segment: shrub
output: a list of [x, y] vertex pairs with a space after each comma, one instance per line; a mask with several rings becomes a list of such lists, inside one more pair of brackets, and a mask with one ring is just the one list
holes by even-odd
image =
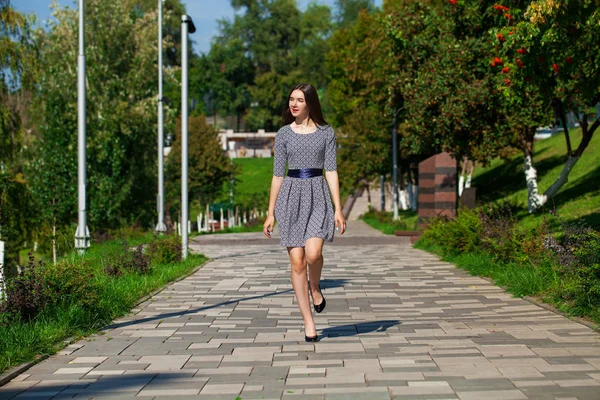
[[478, 214], [481, 224], [481, 249], [492, 255], [495, 260], [505, 262], [513, 260], [518, 253], [521, 242], [517, 230], [517, 221], [513, 216], [509, 205], [503, 204], [498, 206], [487, 205], [479, 208]]
[[149, 244], [147, 249], [147, 253], [153, 263], [162, 264], [168, 264], [181, 261], [182, 253], [182, 247], [178, 236], [170, 236], [165, 239], [156, 239]]
[[96, 276], [88, 261], [78, 256], [73, 257], [61, 260], [55, 264], [48, 264], [44, 271], [44, 278], [48, 291], [48, 303], [53, 304], [62, 304], [77, 303], [85, 307], [92, 307], [98, 298], [98, 292]]
[[122, 248], [121, 252], [114, 256], [103, 259], [104, 269], [107, 275], [117, 277], [122, 275], [123, 271], [128, 271], [141, 274], [146, 274], [150, 272], [150, 256], [144, 253], [143, 245], [138, 245], [134, 251], [130, 250], [127, 241], [122, 241]]
[[463, 252], [471, 252], [476, 251], [480, 248], [482, 226], [478, 215], [475, 211], [468, 209], [461, 209], [458, 215], [455, 219], [451, 220], [445, 217], [439, 217], [430, 219], [422, 236], [422, 240], [429, 241], [441, 246], [445, 252], [456, 254]]
[[600, 232], [594, 230], [581, 224], [563, 224], [563, 235], [557, 239], [551, 236], [547, 236], [544, 242], [547, 248], [555, 257], [555, 264], [560, 273], [567, 279], [571, 280], [570, 284], [563, 287], [560, 294], [564, 299], [569, 300], [582, 307], [596, 309], [600, 303]]
[[41, 260], [36, 267], [32, 252], [28, 253], [29, 259], [28, 264], [19, 274], [8, 281], [6, 287], [6, 300], [0, 306], [0, 312], [3, 316], [2, 318], [3, 322], [8, 322], [14, 318], [30, 319], [34, 317], [44, 308], [48, 301], [47, 292], [48, 292], [42, 270], [43, 266]]

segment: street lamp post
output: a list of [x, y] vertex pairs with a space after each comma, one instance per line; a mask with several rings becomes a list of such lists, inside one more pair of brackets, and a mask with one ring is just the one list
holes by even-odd
[[158, 190], [157, 201], [158, 221], [155, 230], [160, 233], [166, 232], [167, 229], [164, 220], [164, 130], [163, 132], [164, 124], [163, 90], [163, 73], [162, 69], [163, 65], [162, 58], [162, 41], [163, 37], [162, 30], [162, 4], [163, 0], [158, 0]]
[[79, 43], [78, 66], [78, 224], [75, 236], [75, 247], [80, 254], [83, 254], [90, 245], [90, 240], [89, 231], [87, 227], [86, 204], [86, 103], [86, 89], [85, 85], [86, 71], [86, 66], [84, 48], [84, 0], [79, 0]]
[[181, 186], [182, 190], [181, 197], [181, 209], [182, 258], [186, 260], [188, 253], [188, 214], [189, 210], [188, 205], [188, 33], [194, 33], [196, 29], [191, 18], [187, 15], [182, 15], [181, 19], [182, 23], [182, 116], [181, 124], [182, 128], [181, 142], [182, 154], [182, 163]]

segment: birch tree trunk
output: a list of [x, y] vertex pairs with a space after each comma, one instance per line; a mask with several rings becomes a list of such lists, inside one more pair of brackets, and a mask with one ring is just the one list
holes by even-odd
[[556, 115], [558, 115], [563, 123], [563, 127], [566, 143], [568, 157], [559, 176], [547, 190], [543, 194], [539, 194], [537, 179], [537, 172], [533, 163], [533, 137], [535, 132], [535, 128], [529, 128], [522, 138], [524, 155], [524, 169], [528, 190], [528, 210], [531, 214], [547, 203], [548, 199], [554, 196], [568, 181], [568, 177], [573, 168], [579, 160], [584, 151], [588, 146], [594, 133], [600, 125], [600, 119], [598, 119], [590, 126], [585, 113], [581, 119], [577, 115], [582, 131], [582, 136], [580, 144], [575, 151], [572, 151], [570, 137], [568, 127], [566, 121], [565, 109], [563, 104], [557, 99], [554, 106]]
[[6, 292], [6, 288], [4, 274], [4, 250], [5, 242], [0, 240], [0, 301], [2, 301], [6, 299], [5, 292]]
[[57, 259], [56, 242], [56, 218], [54, 218], [53, 231], [52, 242], [53, 262], [55, 264], [57, 263]]
[[467, 157], [463, 157], [460, 176], [459, 175], [458, 188], [458, 196], [461, 197], [465, 186], [465, 175], [467, 167], [468, 158]]
[[415, 202], [415, 200], [413, 194], [414, 187], [411, 181], [409, 181], [407, 185], [407, 186], [408, 204], [411, 209], [412, 209]]
[[407, 210], [409, 209], [409, 205], [407, 199], [408, 197], [407, 190], [403, 189], [399, 191], [399, 199], [402, 211], [403, 210]]

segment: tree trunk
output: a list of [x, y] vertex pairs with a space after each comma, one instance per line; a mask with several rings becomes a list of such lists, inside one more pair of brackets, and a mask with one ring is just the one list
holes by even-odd
[[524, 153], [524, 169], [528, 190], [528, 210], [531, 214], [547, 203], [548, 199], [554, 196], [568, 181], [568, 176], [573, 168], [579, 160], [584, 151], [588, 146], [595, 132], [600, 125], [600, 119], [598, 119], [590, 126], [585, 115], [579, 120], [582, 131], [582, 138], [578, 148], [572, 151], [570, 137], [566, 120], [565, 109], [560, 100], [556, 100], [553, 105], [555, 112], [562, 122], [565, 136], [568, 157], [558, 178], [553, 183], [541, 196], [538, 191], [537, 178], [537, 172], [533, 164], [533, 136], [535, 132], [535, 128], [529, 128], [525, 134], [521, 139]]
[[402, 210], [407, 210], [409, 207], [407, 200], [408, 195], [407, 194], [406, 187], [404, 179], [404, 175], [402, 170], [400, 167], [399, 172], [399, 187], [400, 185], [399, 200], [400, 206]]
[[54, 217], [53, 228], [52, 245], [53, 259], [53, 263], [56, 264], [57, 262], [56, 240], [56, 217]]
[[461, 172], [459, 177], [458, 186], [458, 196], [461, 197], [465, 186], [465, 175], [467, 167], [468, 158], [467, 157], [463, 157], [461, 168]]

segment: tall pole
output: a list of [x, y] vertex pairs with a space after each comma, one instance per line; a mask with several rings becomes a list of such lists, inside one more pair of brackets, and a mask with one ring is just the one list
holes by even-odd
[[191, 17], [184, 15], [181, 17], [182, 23], [182, 116], [181, 127], [182, 125], [181, 140], [182, 154], [181, 161], [182, 165], [181, 184], [182, 191], [181, 196], [181, 223], [182, 227], [181, 231], [182, 235], [182, 258], [186, 260], [188, 253], [188, 184], [188, 32], [192, 33], [196, 31]]
[[158, 191], [157, 200], [158, 222], [155, 230], [158, 232], [164, 232], [167, 230], [164, 220], [164, 136], [163, 125], [164, 127], [163, 88], [163, 73], [162, 69], [163, 65], [162, 56], [162, 41], [163, 37], [162, 30], [162, 0], [158, 0]]
[[87, 227], [86, 210], [86, 89], [85, 85], [86, 77], [86, 67], [84, 49], [84, 0], [79, 0], [79, 43], [78, 66], [78, 225], [75, 236], [75, 247], [81, 255], [90, 246], [89, 235], [89, 231]]
[[397, 163], [397, 142], [396, 119], [396, 115], [399, 110], [394, 113], [393, 118], [392, 140], [393, 144], [393, 197], [394, 201], [393, 208], [393, 219], [396, 220], [398, 219], [398, 186]]

